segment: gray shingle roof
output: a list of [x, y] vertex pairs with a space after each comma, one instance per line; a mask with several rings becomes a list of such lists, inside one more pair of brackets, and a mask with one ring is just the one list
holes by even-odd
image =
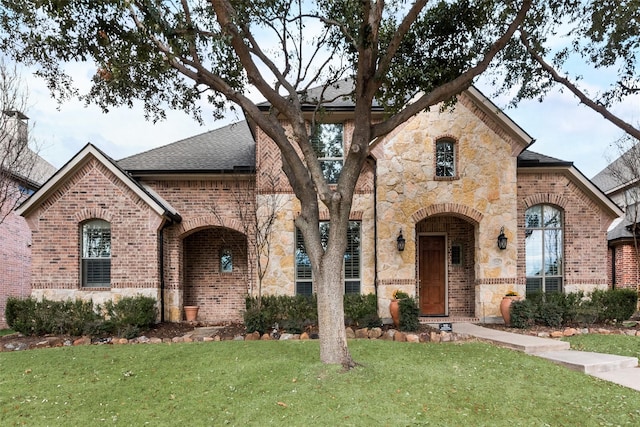
[[606, 167], [592, 178], [592, 180], [603, 192], [607, 193], [613, 189], [629, 183], [636, 178], [635, 174], [629, 168], [630, 165], [634, 170], [639, 163], [637, 159], [640, 155], [640, 145], [635, 145], [622, 155], [612, 162]]
[[[335, 111], [351, 111], [356, 107], [352, 97], [354, 90], [354, 81], [351, 79], [342, 79], [326, 87], [320, 86], [311, 88], [304, 93], [300, 93], [303, 110], [310, 110], [315, 108], [317, 103], [320, 101], [325, 109]], [[271, 104], [267, 101], [258, 104], [258, 108], [262, 110], [268, 110]], [[374, 99], [372, 106], [374, 110], [381, 110], [379, 103]]]
[[254, 171], [255, 167], [255, 141], [246, 121], [241, 121], [218, 129], [207, 132], [119, 160], [117, 164], [125, 170], [132, 173], [141, 172], [216, 172], [220, 173], [233, 171], [240, 172]]
[[563, 166], [570, 166], [574, 164], [571, 162], [565, 161], [538, 153], [529, 150], [525, 150], [518, 155], [518, 167], [537, 166], [550, 166], [554, 165]]

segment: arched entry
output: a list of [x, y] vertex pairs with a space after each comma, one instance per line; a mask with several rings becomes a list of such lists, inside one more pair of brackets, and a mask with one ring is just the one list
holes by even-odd
[[184, 306], [195, 305], [199, 307], [198, 320], [208, 322], [216, 322], [232, 320], [241, 320], [244, 307], [244, 299], [248, 292], [248, 282], [247, 241], [246, 236], [239, 232], [223, 227], [203, 228], [183, 238], [183, 257]]
[[475, 260], [475, 225], [471, 222], [457, 216], [442, 214], [429, 217], [420, 221], [416, 225], [417, 247], [416, 262], [417, 266], [419, 307], [421, 316], [429, 316], [473, 317], [475, 313], [475, 272], [474, 268]]

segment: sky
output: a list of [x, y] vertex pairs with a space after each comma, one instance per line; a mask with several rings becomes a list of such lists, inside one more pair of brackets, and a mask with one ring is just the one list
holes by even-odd
[[[27, 114], [33, 127], [31, 135], [38, 145], [40, 155], [56, 167], [60, 168], [89, 142], [95, 145], [116, 160], [218, 128], [244, 118], [231, 112], [225, 120], [213, 120], [205, 107], [203, 127], [199, 125], [193, 118], [180, 111], [168, 111], [166, 120], [156, 123], [145, 120], [141, 103], [131, 108], [115, 108], [105, 115], [97, 106], [86, 106], [80, 100], [66, 101], [60, 105], [52, 98], [43, 80], [32, 76], [29, 69], [22, 69], [21, 75], [29, 90], [28, 101], [30, 107]], [[504, 108], [506, 114], [536, 140], [530, 150], [566, 161], [571, 161], [586, 177], [591, 178], [618, 156], [610, 144], [622, 135], [621, 131], [596, 113], [578, 103], [577, 99], [567, 92], [553, 91], [541, 103], [536, 100], [522, 102], [515, 108]], [[616, 107], [612, 110], [632, 124], [640, 123], [640, 95]], [[95, 68], [87, 64], [73, 66], [70, 71], [81, 90], [88, 87]], [[492, 88], [479, 84], [478, 88], [502, 109], [507, 105], [507, 99], [496, 99], [491, 97]]]

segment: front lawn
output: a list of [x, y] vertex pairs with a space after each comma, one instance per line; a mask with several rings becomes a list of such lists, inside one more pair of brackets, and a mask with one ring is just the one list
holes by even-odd
[[572, 349], [576, 350], [610, 354], [640, 358], [640, 337], [615, 334], [614, 335], [594, 334], [586, 334], [582, 335], [577, 335], [563, 339], [570, 343]]
[[636, 425], [640, 424], [640, 393], [558, 366], [539, 358], [481, 343], [447, 344], [419, 344], [359, 340], [349, 342], [353, 355], [363, 366], [346, 373], [318, 363], [318, 341], [275, 341], [241, 342], [233, 341], [180, 344], [87, 346], [0, 353], [0, 425], [183, 425], [188, 422], [194, 425], [340, 425], [385, 426], [426, 425], [449, 426]]

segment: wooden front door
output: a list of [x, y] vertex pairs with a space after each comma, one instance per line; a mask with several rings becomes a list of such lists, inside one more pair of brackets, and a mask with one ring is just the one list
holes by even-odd
[[419, 266], [420, 294], [420, 308], [421, 314], [431, 316], [446, 315], [446, 273], [445, 275], [446, 261], [445, 236], [419, 236]]

